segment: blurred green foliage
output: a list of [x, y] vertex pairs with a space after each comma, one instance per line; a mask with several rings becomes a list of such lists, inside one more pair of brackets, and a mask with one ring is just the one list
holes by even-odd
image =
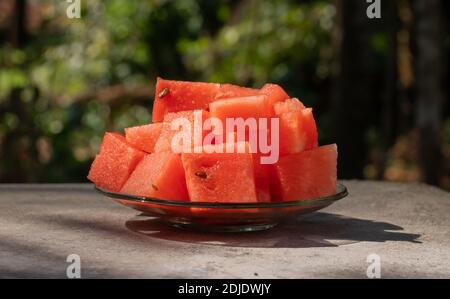
[[[328, 1], [307, 1], [301, 4], [294, 1], [220, 1], [216, 0], [152, 1], [93, 0], [83, 1], [82, 19], [70, 19], [66, 17], [67, 4], [63, 1], [36, 1], [28, 12], [39, 19], [23, 47], [13, 47], [5, 37], [0, 50], [0, 104], [5, 111], [0, 117], [1, 162], [0, 181], [19, 181], [50, 182], [83, 181], [90, 162], [95, 156], [105, 130], [121, 130], [126, 127], [150, 122], [153, 85], [157, 76], [178, 79], [229, 82], [258, 87], [269, 81], [281, 83], [291, 94], [301, 97], [310, 105], [317, 104], [320, 95], [315, 92], [323, 80], [329, 78], [332, 55], [330, 36], [335, 10]], [[148, 98], [135, 102], [134, 90], [148, 90]], [[115, 94], [115, 89], [106, 90], [112, 86], [129, 92]]]
[[[321, 142], [329, 141], [325, 128], [329, 123], [330, 95], [333, 60], [332, 35], [336, 11], [332, 1], [313, 0], [309, 1], [280, 0], [276, 1], [194, 0], [173, 1], [167, 0], [146, 0], [134, 1], [112, 0], [82, 0], [82, 19], [70, 19], [66, 17], [67, 1], [40, 0], [29, 2], [27, 29], [28, 35], [23, 46], [15, 47], [8, 40], [7, 14], [0, 14], [0, 182], [84, 182], [90, 163], [96, 154], [105, 130], [121, 130], [126, 127], [150, 122], [154, 83], [157, 76], [174, 79], [228, 82], [260, 88], [265, 82], [280, 83], [292, 96], [299, 97], [306, 105], [314, 107], [318, 120]], [[381, 62], [387, 50], [387, 37], [382, 32], [373, 36], [371, 44]], [[368, 134], [369, 144], [377, 144], [377, 130], [371, 130]]]

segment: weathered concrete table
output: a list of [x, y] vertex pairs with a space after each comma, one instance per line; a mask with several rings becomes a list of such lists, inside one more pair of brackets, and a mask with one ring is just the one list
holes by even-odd
[[450, 278], [450, 193], [423, 185], [346, 181], [351, 196], [324, 210], [280, 226], [270, 231], [241, 234], [213, 234], [180, 230], [163, 225], [156, 220], [140, 216], [138, 212], [119, 205], [95, 192], [91, 185], [0, 185], [0, 277], [37, 277], [66, 278], [67, 256], [76, 253], [81, 259], [81, 278], [112, 277], [177, 278], [365, 278], [368, 266], [367, 256], [377, 254], [380, 260], [382, 278], [408, 277]]

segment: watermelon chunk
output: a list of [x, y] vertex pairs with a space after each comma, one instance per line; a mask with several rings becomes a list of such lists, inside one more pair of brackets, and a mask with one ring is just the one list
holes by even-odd
[[165, 80], [159, 77], [156, 84], [155, 97], [153, 107], [152, 118], [153, 122], [163, 122], [165, 114], [172, 112], [176, 112], [192, 110], [207, 110], [210, 102], [214, 101], [220, 89], [220, 84], [211, 83], [179, 81]]
[[278, 102], [274, 104], [274, 109], [275, 115], [280, 115], [280, 114], [289, 112], [302, 110], [306, 108], [305, 107], [298, 99], [294, 98], [290, 99], [286, 99], [288, 100]]
[[110, 191], [117, 192], [120, 190], [144, 155], [142, 151], [135, 149], [127, 144], [125, 138], [121, 135], [117, 133], [105, 133], [99, 153], [92, 164], [87, 178], [94, 183], [98, 187]]
[[254, 96], [258, 95], [261, 92], [257, 89], [254, 89], [250, 88], [242, 87], [230, 84], [221, 84], [218, 92], [215, 99], [217, 100], [222, 99], [241, 97], [245, 97]]
[[[194, 202], [258, 202], [255, 186], [253, 158], [251, 153], [214, 153], [212, 149], [207, 149], [210, 145], [204, 147], [205, 153], [183, 153], [182, 158], [190, 200]], [[249, 146], [245, 145], [246, 149]]]
[[156, 152], [172, 152], [172, 141], [175, 135], [182, 131], [182, 127], [177, 130], [172, 130], [172, 122], [178, 119], [184, 119], [188, 120], [191, 126], [191, 130], [190, 135], [191, 139], [191, 145], [189, 149], [202, 145], [203, 139], [208, 132], [203, 129], [203, 123], [209, 116], [209, 112], [202, 110], [196, 110], [192, 111], [184, 111], [173, 113], [168, 113], [164, 118], [164, 122], [161, 131], [160, 135], [156, 143], [154, 148]]
[[337, 147], [335, 144], [317, 148], [313, 150], [281, 157], [278, 163], [272, 166], [271, 179], [271, 185], [272, 199], [276, 201], [291, 201], [304, 200], [328, 196], [332, 195], [336, 193], [337, 176]]
[[144, 196], [161, 199], [187, 201], [188, 197], [183, 167], [182, 165], [180, 156], [172, 153], [154, 153], [145, 156], [136, 168], [121, 190], [122, 193], [140, 196]]
[[306, 133], [307, 138], [306, 139], [305, 150], [311, 150], [318, 147], [318, 132], [315, 120], [313, 116], [313, 112], [312, 108], [306, 108], [308, 109], [303, 109], [302, 112], [303, 127]]
[[225, 98], [240, 97], [256, 95], [260, 92], [254, 89], [242, 87], [230, 84], [207, 83], [201, 82], [194, 82], [165, 80], [159, 77], [156, 84], [155, 97], [153, 107], [152, 118], [153, 122], [162, 122], [167, 113], [191, 110], [207, 110], [210, 103]]
[[251, 151], [250, 148], [251, 148], [250, 143], [244, 140], [238, 141], [237, 138], [237, 134], [234, 132], [230, 132], [228, 136], [223, 136], [220, 138], [224, 142], [220, 143], [217, 143], [212, 146], [204, 146], [203, 149], [208, 149], [212, 152], [214, 148], [221, 148], [221, 152], [226, 152], [226, 148], [229, 147], [237, 149], [239, 144], [241, 145], [244, 144], [243, 147], [245, 151], [253, 154], [252, 158], [253, 160], [255, 185], [257, 197], [259, 202], [270, 202], [270, 169], [269, 165], [265, 164], [261, 164], [261, 156], [262, 154], [258, 151]]
[[283, 101], [290, 98], [288, 94], [278, 85], [268, 83], [270, 84], [266, 84], [261, 88], [260, 93], [261, 94], [266, 96], [266, 105], [272, 115], [274, 114], [273, 107], [277, 102]]
[[225, 125], [226, 118], [242, 118], [245, 120], [249, 118], [256, 118], [269, 117], [270, 115], [265, 105], [266, 97], [264, 96], [252, 96], [248, 97], [232, 98], [214, 102], [209, 105], [210, 112], [212, 117], [219, 118]]
[[127, 128], [125, 129], [126, 139], [129, 144], [138, 149], [148, 153], [153, 153], [155, 145], [160, 135], [163, 124], [161, 122], [152, 124]]
[[279, 134], [280, 155], [286, 155], [296, 153], [306, 150], [312, 149], [318, 146], [318, 135], [316, 125], [311, 108], [306, 108], [302, 110], [282, 113], [279, 116], [280, 122]]

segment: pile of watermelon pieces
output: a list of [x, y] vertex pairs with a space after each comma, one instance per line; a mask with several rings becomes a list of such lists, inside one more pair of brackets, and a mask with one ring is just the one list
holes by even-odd
[[[243, 203], [297, 201], [332, 195], [336, 193], [337, 145], [318, 146], [318, 134], [312, 109], [304, 106], [298, 99], [292, 98], [277, 84], [266, 84], [260, 90], [228, 84], [222, 84], [165, 80], [158, 77], [156, 85], [151, 124], [125, 129], [125, 136], [118, 133], [106, 132], [99, 152], [91, 166], [88, 179], [101, 189], [114, 192], [161, 199], [200, 202], [224, 202]], [[279, 160], [274, 164], [261, 164], [261, 153], [248, 150], [242, 153], [217, 153], [212, 151], [176, 153], [172, 151], [171, 140], [175, 133], [171, 126], [172, 121], [181, 117], [193, 122], [199, 114], [204, 119], [215, 117], [219, 119], [232, 118], [275, 118], [279, 120]], [[248, 148], [248, 140], [225, 139], [223, 146], [236, 146], [243, 141]]]

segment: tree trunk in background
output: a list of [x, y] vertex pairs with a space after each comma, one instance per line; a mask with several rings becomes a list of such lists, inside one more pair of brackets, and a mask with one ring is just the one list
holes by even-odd
[[[27, 175], [26, 167], [23, 166], [30, 160], [30, 156], [27, 151], [28, 143], [30, 137], [35, 136], [29, 131], [22, 128], [26, 128], [29, 123], [29, 127], [33, 127], [33, 121], [31, 117], [27, 112], [27, 108], [22, 100], [23, 87], [14, 88], [10, 91], [9, 100], [3, 103], [6, 111], [15, 115], [20, 119], [20, 124], [17, 128], [6, 133], [3, 137], [4, 142], [0, 143], [0, 150], [7, 158], [2, 161], [5, 173], [0, 172], [0, 182], [12, 182], [17, 183], [26, 181]], [[15, 48], [20, 48], [25, 45], [27, 36], [26, 29], [26, 0], [13, 0], [13, 9], [8, 34], [9, 43]], [[34, 144], [35, 138], [29, 143]], [[33, 175], [31, 170], [27, 173]]]
[[398, 47], [398, 42], [397, 38], [398, 32], [398, 16], [397, 1], [388, 1], [383, 3], [384, 5], [384, 14], [382, 19], [383, 23], [383, 28], [387, 34], [387, 58], [386, 58], [384, 90], [382, 97], [381, 126], [381, 141], [382, 155], [378, 171], [377, 179], [381, 180], [384, 179], [384, 174], [386, 167], [388, 156], [388, 151], [395, 142], [398, 133], [396, 121], [396, 117], [398, 112], [398, 105], [397, 101], [398, 91], [398, 61], [397, 57]]
[[373, 97], [372, 82], [373, 78], [370, 65], [374, 58], [371, 54], [369, 24], [376, 21], [368, 19], [366, 12], [368, 5], [366, 1], [356, 0], [335, 0], [337, 11], [337, 23], [335, 35], [336, 64], [334, 70], [336, 78], [334, 87], [332, 108], [333, 118], [330, 130], [339, 147], [339, 178], [344, 179], [363, 178], [363, 172], [366, 160], [367, 147], [366, 142], [366, 132], [368, 124], [368, 118]]
[[10, 34], [10, 41], [13, 47], [20, 48], [26, 41], [26, 0], [14, 0], [14, 4], [13, 15], [11, 19]]
[[406, 135], [410, 133], [414, 118], [413, 113], [414, 109], [413, 106], [414, 84], [415, 78], [413, 56], [412, 52], [414, 19], [412, 8], [412, 0], [400, 0], [397, 2], [398, 6], [399, 25], [398, 38], [398, 71], [399, 91], [397, 99], [398, 107], [398, 112], [395, 120], [398, 135]]
[[413, 0], [413, 7], [414, 13], [416, 20], [416, 36], [417, 52], [415, 61], [417, 97], [416, 112], [416, 124], [419, 135], [419, 159], [423, 180], [429, 184], [438, 185], [442, 167], [442, 155], [440, 147], [441, 141], [442, 112], [443, 96], [443, 73], [444, 69], [443, 48], [443, 42], [444, 38], [442, 30], [441, 5], [441, 0]]

